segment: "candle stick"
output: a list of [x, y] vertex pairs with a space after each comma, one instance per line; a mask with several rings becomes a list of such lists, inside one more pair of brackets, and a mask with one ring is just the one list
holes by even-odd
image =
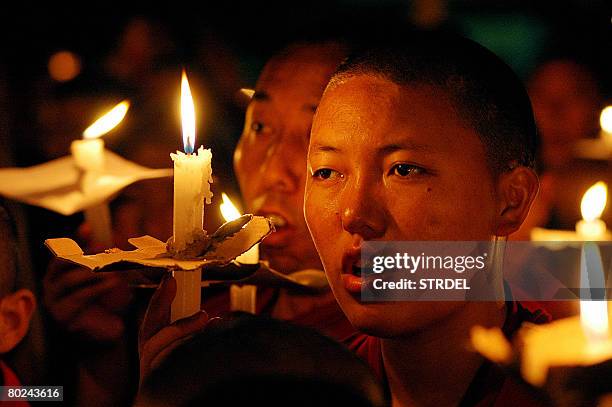
[[604, 141], [608, 148], [612, 148], [612, 106], [606, 106], [602, 111], [600, 115], [600, 125], [601, 129], [600, 134], [600, 138]]
[[[210, 205], [212, 194], [209, 187], [212, 182], [211, 151], [201, 147], [193, 154], [195, 143], [195, 109], [187, 77], [183, 70], [181, 84], [181, 110], [183, 141], [185, 153], [178, 151], [170, 156], [174, 163], [174, 189], [173, 232], [172, 247], [175, 254], [179, 254], [187, 248], [189, 244], [206, 234], [203, 229], [204, 201]], [[173, 272], [177, 283], [177, 292], [171, 307], [171, 322], [189, 316], [200, 310], [201, 300], [201, 268], [194, 271], [185, 271], [177, 270]]]
[[[71, 152], [76, 166], [81, 171], [80, 182], [80, 188], [84, 194], [88, 194], [95, 185], [96, 174], [104, 170], [104, 142], [100, 137], [117, 126], [124, 118], [129, 108], [129, 101], [123, 101], [97, 120], [84, 131], [82, 140], [76, 140], [71, 143]], [[106, 202], [84, 209], [85, 222], [90, 226], [93, 241], [106, 247], [111, 247], [113, 243], [110, 211]]]
[[584, 195], [581, 204], [581, 212], [583, 219], [576, 224], [576, 231], [583, 240], [601, 240], [605, 239], [607, 232], [606, 223], [599, 218], [606, 206], [607, 198], [607, 186], [604, 182], [600, 181], [590, 187]]
[[541, 228], [534, 228], [531, 233], [531, 241], [556, 242], [585, 241], [602, 241], [611, 240], [612, 237], [608, 231], [605, 222], [600, 217], [607, 204], [607, 186], [603, 181], [599, 181], [591, 186], [585, 193], [581, 201], [581, 212], [583, 219], [576, 223], [576, 231], [552, 230]]
[[[256, 296], [257, 286], [251, 285], [245, 285], [239, 286], [233, 283], [230, 287], [230, 309], [233, 311], [242, 311], [256, 314]], [[222, 193], [223, 202], [220, 206], [221, 213], [225, 220], [229, 222], [241, 216], [240, 213], [225, 193]], [[259, 264], [259, 246], [257, 243], [245, 253], [237, 257], [236, 261], [243, 264]]]

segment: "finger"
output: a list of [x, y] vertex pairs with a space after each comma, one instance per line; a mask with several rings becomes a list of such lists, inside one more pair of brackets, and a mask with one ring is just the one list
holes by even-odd
[[171, 305], [176, 293], [176, 280], [170, 274], [166, 274], [163, 278], [150, 301], [142, 323], [139, 335], [139, 343], [146, 341], [170, 323], [171, 309]]
[[66, 322], [73, 318], [82, 312], [86, 312], [89, 304], [96, 301], [99, 297], [111, 291], [116, 288], [116, 282], [113, 280], [102, 280], [92, 285], [83, 287], [75, 291], [68, 296], [63, 297], [57, 301], [47, 305], [52, 316], [59, 322]]
[[162, 356], [168, 353], [177, 346], [205, 327], [209, 321], [209, 318], [205, 311], [200, 311], [190, 317], [176, 321], [172, 324], [163, 328], [148, 340], [144, 342], [140, 348], [141, 370], [141, 378], [145, 378], [155, 361], [157, 363], [162, 360]]

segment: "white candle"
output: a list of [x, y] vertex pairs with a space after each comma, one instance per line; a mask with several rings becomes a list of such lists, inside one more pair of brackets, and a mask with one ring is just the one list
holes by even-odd
[[99, 138], [94, 139], [88, 139], [76, 140], [71, 143], [71, 152], [76, 165], [80, 170], [87, 171], [102, 171], [104, 168], [104, 141]]
[[[257, 286], [251, 285], [245, 285], [239, 286], [235, 284], [230, 286], [230, 309], [233, 311], [241, 311], [256, 314]], [[231, 221], [240, 217], [240, 213], [225, 193], [221, 193], [223, 201], [220, 207], [222, 215], [226, 221]], [[256, 244], [246, 252], [236, 258], [236, 261], [243, 264], [259, 264], [259, 244]]]
[[612, 106], [606, 106], [602, 111], [600, 115], [600, 125], [601, 129], [600, 133], [600, 137], [606, 144], [610, 148], [612, 148]]
[[[129, 108], [129, 101], [122, 101], [112, 109], [97, 120], [84, 131], [82, 140], [76, 140], [71, 143], [71, 153], [76, 166], [81, 171], [80, 186], [83, 193], [88, 194], [91, 189], [96, 187], [95, 180], [100, 172], [104, 171], [104, 142], [100, 137], [116, 127], [124, 118]], [[85, 220], [91, 229], [93, 241], [106, 247], [113, 246], [111, 216], [107, 203], [103, 203], [84, 209]]]
[[584, 195], [581, 202], [581, 212], [583, 219], [576, 224], [576, 231], [581, 239], [589, 241], [605, 240], [607, 237], [607, 228], [605, 222], [599, 219], [605, 208], [607, 200], [607, 186], [604, 182], [600, 181], [590, 187]]
[[612, 235], [607, 231], [607, 227], [604, 221], [600, 219], [607, 202], [607, 186], [604, 182], [600, 181], [588, 188], [581, 201], [581, 212], [583, 219], [576, 223], [575, 231], [565, 230], [553, 230], [541, 228], [533, 228], [530, 235], [532, 241], [547, 242], [553, 242], [550, 246], [555, 247], [554, 242], [587, 241], [606, 241], [612, 239]]
[[200, 147], [196, 154], [186, 154], [179, 151], [171, 156], [174, 163], [174, 194], [173, 223], [173, 247], [176, 252], [181, 252], [198, 237], [204, 233], [203, 228], [204, 201], [209, 204], [212, 196], [209, 185], [212, 181], [212, 172], [211, 163], [212, 155], [210, 150]]
[[[174, 197], [173, 220], [173, 248], [176, 254], [183, 250], [198, 237], [206, 233], [203, 229], [204, 201], [209, 204], [213, 195], [209, 187], [212, 182], [211, 151], [202, 147], [197, 150], [197, 154], [193, 154], [195, 142], [195, 109], [188, 82], [185, 72], [183, 71], [181, 85], [181, 110], [183, 141], [186, 154], [179, 151], [171, 156], [174, 163]], [[177, 292], [171, 307], [171, 322], [192, 315], [200, 310], [201, 302], [201, 268], [193, 271], [185, 271], [177, 270], [173, 273], [177, 283]]]

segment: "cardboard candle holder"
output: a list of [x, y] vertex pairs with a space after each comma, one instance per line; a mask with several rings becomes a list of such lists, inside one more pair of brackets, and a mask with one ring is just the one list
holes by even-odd
[[270, 268], [267, 262], [261, 261], [257, 264], [246, 265], [235, 262], [235, 258], [243, 254], [273, 231], [273, 226], [267, 218], [250, 215], [243, 216], [220, 227], [210, 238], [215, 241], [205, 249], [198, 243], [189, 248], [194, 251], [203, 250], [200, 254], [189, 256], [178, 256], [169, 249], [170, 244], [149, 236], [145, 236], [129, 239], [129, 243], [134, 246], [136, 250], [126, 251], [111, 248], [100, 254], [86, 255], [81, 248], [74, 240], [67, 238], [48, 239], [44, 243], [56, 257], [73, 263], [95, 272], [104, 272], [119, 271], [128, 274], [130, 283], [138, 287], [155, 288], [164, 273], [172, 270], [193, 271], [202, 268], [202, 286], [236, 283], [319, 291], [328, 287], [323, 270], [302, 270], [287, 276]]
[[45, 243], [55, 256], [87, 268], [94, 272], [107, 271], [116, 271], [141, 267], [163, 268], [169, 270], [192, 271], [208, 266], [217, 266], [226, 264], [258, 243], [274, 230], [270, 221], [263, 217], [246, 215], [236, 220], [224, 224], [212, 235], [199, 241], [194, 242], [184, 251], [177, 253], [172, 250], [172, 241], [164, 242], [150, 236], [145, 236], [129, 239], [129, 243], [137, 248], [131, 251], [125, 251], [117, 249], [109, 249], [102, 253], [86, 256], [76, 242], [69, 238], [47, 239]]
[[[82, 172], [76, 165], [72, 156], [67, 156], [38, 165], [25, 168], [0, 168], [0, 194], [8, 198], [31, 205], [42, 207], [60, 214], [68, 216], [110, 200], [124, 188], [131, 184], [142, 180], [169, 177], [173, 174], [172, 169], [152, 169], [138, 165], [117, 155], [105, 149], [104, 154], [104, 166], [101, 171], [90, 174], [84, 180]], [[83, 181], [88, 183], [84, 189]]]

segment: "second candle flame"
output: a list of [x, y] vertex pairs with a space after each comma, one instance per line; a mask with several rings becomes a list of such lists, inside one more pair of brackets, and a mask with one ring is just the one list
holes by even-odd
[[125, 100], [118, 104], [88, 127], [83, 133], [83, 137], [86, 139], [95, 139], [107, 133], [117, 126], [124, 118], [128, 110], [130, 105], [129, 101]]
[[222, 192], [222, 197], [223, 201], [220, 206], [221, 213], [226, 222], [232, 221], [240, 217], [240, 213], [226, 194]]
[[593, 221], [601, 216], [606, 206], [607, 200], [607, 185], [603, 181], [599, 181], [590, 187], [584, 195], [581, 202], [581, 213], [584, 220], [589, 221]]
[[181, 84], [181, 110], [182, 130], [184, 149], [185, 153], [190, 154], [194, 152], [195, 140], [195, 109], [191, 92], [185, 71], [183, 69]]

